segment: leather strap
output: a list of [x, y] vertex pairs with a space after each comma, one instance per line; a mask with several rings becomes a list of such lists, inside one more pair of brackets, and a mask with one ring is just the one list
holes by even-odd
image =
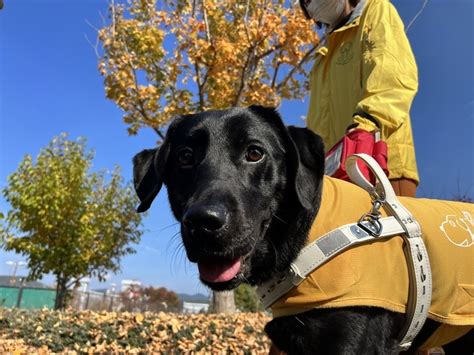
[[362, 222], [363, 229], [359, 223], [348, 224], [333, 230], [312, 243], [303, 248], [297, 258], [286, 272], [257, 287], [257, 294], [265, 308], [268, 308], [281, 297], [292, 289], [300, 284], [309, 274], [334, 257], [344, 251], [353, 246], [377, 239], [384, 239], [404, 233], [404, 229], [394, 217], [386, 217], [379, 220], [382, 227], [382, 233], [377, 237], [366, 230], [371, 230], [375, 233], [373, 225], [368, 222]]
[[[378, 219], [375, 224], [373, 220], [365, 220], [361, 218], [359, 222], [345, 225], [334, 230], [303, 248], [298, 256], [286, 272], [264, 283], [257, 288], [257, 294], [264, 306], [268, 308], [281, 297], [299, 284], [312, 272], [331, 259], [349, 248], [377, 239], [384, 239], [399, 235], [403, 237], [406, 243], [405, 253], [409, 269], [410, 286], [407, 309], [407, 320], [404, 328], [399, 335], [400, 343], [398, 351], [409, 349], [412, 339], [418, 334], [426, 318], [431, 301], [431, 274], [428, 256], [422, 239], [419, 225], [410, 213], [398, 201], [388, 179], [373, 158], [365, 154], [358, 154], [347, 158], [346, 168], [351, 180], [368, 191], [374, 201], [382, 201], [383, 205], [391, 216]], [[378, 180], [376, 186], [367, 181], [357, 167], [357, 159], [362, 159], [370, 168]]]
[[[405, 242], [405, 248], [404, 250], [408, 266], [410, 283], [406, 313], [406, 320], [405, 325], [399, 335], [399, 347], [398, 351], [406, 350], [410, 347], [413, 340], [419, 332], [426, 320], [429, 308], [431, 304], [432, 288], [432, 282], [431, 271], [428, 254], [422, 236], [421, 229], [417, 221], [407, 209], [400, 203], [394, 192], [389, 180], [380, 167], [373, 158], [365, 154], [355, 154], [347, 159], [346, 166], [349, 178], [370, 193], [373, 199], [379, 200], [383, 201], [383, 205], [387, 213], [393, 215], [404, 229], [406, 232], [401, 234]], [[358, 168], [357, 163], [358, 158], [364, 161], [376, 177], [376, 187], [367, 181]]]

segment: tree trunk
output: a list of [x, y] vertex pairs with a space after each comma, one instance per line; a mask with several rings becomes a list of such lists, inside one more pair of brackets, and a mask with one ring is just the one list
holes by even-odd
[[234, 297], [234, 292], [232, 289], [231, 291], [213, 292], [212, 303], [211, 308], [213, 313], [235, 313], [236, 309]]
[[67, 279], [57, 276], [56, 279], [56, 295], [55, 304], [54, 308], [57, 310], [60, 310], [65, 308], [67, 296]]

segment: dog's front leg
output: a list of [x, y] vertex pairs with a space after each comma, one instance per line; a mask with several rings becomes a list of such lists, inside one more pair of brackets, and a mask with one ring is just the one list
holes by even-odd
[[290, 316], [273, 319], [265, 326], [265, 330], [272, 341], [272, 346], [270, 350], [270, 355], [281, 355], [287, 353], [302, 353], [302, 349], [308, 348], [308, 344], [305, 343], [305, 337], [306, 329], [304, 329], [304, 325], [297, 321], [298, 316]]
[[279, 350], [289, 354], [387, 354], [396, 344], [395, 337], [400, 327], [403, 317], [381, 309], [364, 307], [349, 307], [351, 308], [313, 310], [298, 315], [275, 318], [265, 326], [265, 330], [274, 344]]
[[286, 353], [277, 348], [277, 346], [276, 345], [272, 343], [270, 348], [269, 353], [268, 355], [286, 355]]

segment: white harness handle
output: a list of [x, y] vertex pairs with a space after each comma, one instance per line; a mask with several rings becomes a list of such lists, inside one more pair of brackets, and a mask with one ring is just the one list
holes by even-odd
[[[418, 223], [408, 210], [400, 203], [386, 175], [374, 159], [370, 156], [366, 154], [355, 154], [347, 159], [346, 163], [346, 167], [348, 174], [352, 181], [369, 192], [373, 199], [382, 199], [387, 212], [395, 217], [406, 232], [401, 234], [406, 244], [404, 250], [409, 270], [409, 274], [410, 286], [409, 291], [405, 325], [399, 336], [400, 341], [399, 350], [405, 350], [409, 348], [413, 340], [419, 332], [426, 320], [428, 311], [431, 304], [432, 288], [432, 282], [431, 271], [428, 254], [424, 243], [422, 237], [421, 229]], [[357, 163], [358, 158], [364, 161], [374, 174], [377, 182], [375, 187], [369, 182], [365, 178], [358, 168]]]
[[[298, 256], [286, 272], [264, 283], [257, 288], [257, 293], [265, 308], [269, 307], [281, 297], [302, 282], [313, 271], [337, 255], [349, 248], [376, 239], [384, 239], [399, 235], [403, 237], [406, 243], [405, 254], [408, 266], [410, 283], [405, 325], [399, 335], [399, 345], [395, 352], [407, 350], [425, 322], [431, 302], [432, 287], [431, 280], [431, 271], [427, 252], [421, 236], [420, 226], [411, 214], [398, 200], [388, 179], [380, 167], [373, 158], [365, 154], [356, 154], [346, 159], [346, 169], [351, 180], [369, 192], [373, 200], [374, 206], [371, 214], [362, 217], [359, 222], [342, 226], [330, 232], [303, 248]], [[377, 182], [375, 186], [367, 181], [357, 166], [357, 159], [364, 161], [375, 175]], [[381, 204], [391, 216], [379, 219], [375, 214]]]

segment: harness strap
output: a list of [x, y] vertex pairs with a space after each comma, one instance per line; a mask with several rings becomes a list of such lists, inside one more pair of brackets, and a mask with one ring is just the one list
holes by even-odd
[[[422, 236], [421, 229], [417, 221], [407, 209], [400, 203], [394, 192], [389, 180], [380, 167], [373, 158], [365, 154], [357, 154], [347, 158], [346, 167], [350, 179], [370, 193], [374, 200], [381, 200], [387, 213], [390, 214], [396, 218], [405, 231], [401, 235], [405, 242], [405, 246], [404, 251], [408, 266], [410, 283], [408, 297], [408, 302], [406, 310], [406, 320], [405, 325], [399, 335], [399, 344], [398, 351], [406, 350], [410, 347], [413, 340], [419, 332], [426, 320], [429, 308], [431, 304], [432, 288], [432, 282], [431, 271], [428, 254]], [[357, 165], [358, 158], [364, 161], [375, 175], [377, 181], [375, 186], [368, 182], [360, 171]]]
[[[347, 224], [332, 231], [303, 248], [298, 256], [287, 271], [257, 287], [257, 294], [265, 308], [268, 308], [281, 297], [302, 282], [313, 271], [337, 255], [354, 246], [378, 239], [386, 239], [398, 235], [403, 236], [407, 246], [405, 252], [409, 268], [410, 286], [407, 309], [407, 319], [406, 324], [399, 337], [400, 343], [398, 351], [409, 349], [412, 339], [418, 334], [426, 318], [431, 301], [431, 274], [428, 256], [421, 235], [420, 227], [414, 218], [398, 201], [388, 179], [375, 161], [369, 155], [361, 154], [348, 157], [346, 168], [350, 178], [360, 186], [367, 190], [375, 201], [382, 201], [383, 205], [392, 216], [377, 219], [375, 224], [371, 219], [367, 220], [361, 219], [358, 223]], [[363, 159], [378, 179], [378, 182], [375, 187], [366, 180], [360, 172], [357, 166], [358, 158]]]
[[367, 229], [363, 228], [357, 223], [348, 224], [333, 230], [302, 249], [295, 261], [291, 263], [290, 268], [284, 273], [258, 286], [257, 290], [257, 294], [265, 308], [268, 308], [281, 297], [293, 288], [297, 286], [312, 272], [337, 255], [351, 247], [371, 241], [375, 238], [380, 239], [384, 239], [404, 233], [404, 229], [394, 217], [384, 217], [379, 220], [382, 226], [382, 232], [377, 238], [366, 229], [375, 231], [373, 225], [369, 222], [361, 222]]

